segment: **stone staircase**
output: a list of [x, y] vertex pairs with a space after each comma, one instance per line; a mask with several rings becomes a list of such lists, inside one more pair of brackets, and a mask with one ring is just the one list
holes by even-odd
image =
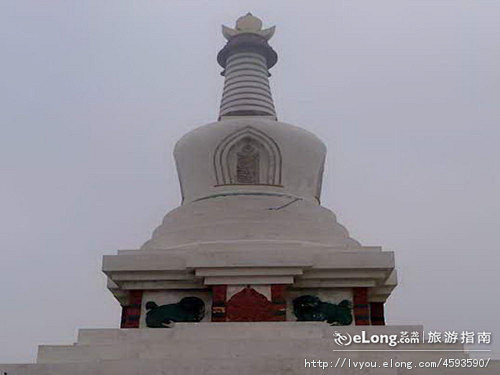
[[[102, 375], [116, 374], [125, 375], [175, 375], [206, 374], [210, 375], [291, 374], [447, 374], [489, 374], [500, 375], [499, 361], [491, 362], [487, 370], [467, 369], [460, 370], [443, 368], [430, 370], [391, 368], [360, 368], [335, 367], [336, 362], [347, 358], [356, 361], [376, 361], [380, 364], [387, 360], [400, 361], [439, 361], [440, 357], [468, 358], [461, 345], [439, 344], [428, 345], [406, 344], [393, 347], [383, 344], [355, 344], [343, 348], [334, 343], [333, 336], [336, 331], [353, 335], [366, 331], [370, 334], [398, 334], [402, 331], [422, 331], [422, 326], [366, 326], [332, 327], [325, 323], [311, 322], [262, 322], [258, 323], [179, 323], [170, 329], [83, 329], [79, 331], [77, 343], [70, 345], [43, 345], [39, 347], [37, 363], [21, 365], [0, 365], [0, 374], [15, 375]], [[459, 350], [456, 352], [401, 352], [400, 349], [411, 350]], [[334, 352], [333, 350], [391, 350], [391, 352]], [[312, 367], [312, 360], [328, 362], [329, 368]], [[306, 360], [311, 363], [311, 367], [305, 367]]]

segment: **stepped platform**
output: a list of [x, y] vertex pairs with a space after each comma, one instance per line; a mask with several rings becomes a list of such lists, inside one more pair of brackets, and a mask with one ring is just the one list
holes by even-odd
[[[424, 369], [416, 367], [418, 361], [437, 362], [442, 358], [469, 359], [468, 355], [461, 344], [400, 344], [392, 347], [386, 344], [352, 344], [348, 346], [339, 346], [334, 342], [335, 332], [352, 337], [365, 331], [366, 335], [397, 335], [401, 332], [422, 332], [423, 326], [333, 326], [318, 322], [261, 322], [257, 323], [179, 323], [169, 329], [83, 329], [79, 331], [77, 342], [71, 345], [40, 345], [36, 364], [22, 364], [0, 365], [0, 374], [15, 375], [137, 375], [141, 374], [156, 375], [181, 375], [198, 374], [219, 375], [240, 374], [385, 374], [389, 375], [412, 374], [450, 374], [463, 375], [477, 374], [500, 375], [500, 361], [491, 361], [487, 369], [455, 368]], [[382, 366], [384, 361], [413, 362], [412, 368], [359, 368], [359, 362], [370, 362]], [[349, 362], [344, 362], [344, 367], [339, 367], [344, 358], [351, 361], [351, 368], [347, 367]], [[323, 370], [318, 362], [313, 366], [313, 361], [318, 361], [329, 366]], [[357, 368], [352, 367], [355, 360], [358, 364]], [[425, 352], [411, 350], [434, 350]]]

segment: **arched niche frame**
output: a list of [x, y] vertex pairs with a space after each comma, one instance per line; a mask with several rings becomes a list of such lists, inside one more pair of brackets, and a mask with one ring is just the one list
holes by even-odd
[[281, 153], [277, 144], [273, 139], [263, 132], [250, 126], [248, 126], [229, 135], [220, 142], [215, 151], [213, 160], [216, 180], [218, 185], [229, 185], [233, 184], [242, 185], [281, 185], [281, 176], [282, 160]]

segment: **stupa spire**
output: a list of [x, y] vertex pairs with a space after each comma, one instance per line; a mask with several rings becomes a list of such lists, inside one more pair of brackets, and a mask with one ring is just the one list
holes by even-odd
[[262, 21], [258, 18], [249, 13], [237, 20], [234, 29], [222, 25], [222, 32], [228, 43], [219, 53], [217, 58], [218, 62], [225, 70], [221, 73], [225, 78], [224, 88], [221, 103], [219, 118], [231, 116], [265, 116], [276, 120], [276, 114], [269, 84], [269, 69], [277, 63], [277, 54], [267, 42], [274, 35], [275, 27], [262, 29]]

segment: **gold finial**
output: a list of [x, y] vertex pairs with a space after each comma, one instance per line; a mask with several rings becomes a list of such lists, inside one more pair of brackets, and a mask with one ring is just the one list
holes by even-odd
[[222, 32], [224, 36], [227, 40], [237, 35], [247, 33], [256, 34], [261, 36], [268, 41], [273, 35], [275, 31], [275, 26], [267, 29], [262, 30], [262, 22], [258, 17], [253, 16], [250, 12], [244, 16], [240, 17], [237, 21], [234, 29], [222, 25]]

